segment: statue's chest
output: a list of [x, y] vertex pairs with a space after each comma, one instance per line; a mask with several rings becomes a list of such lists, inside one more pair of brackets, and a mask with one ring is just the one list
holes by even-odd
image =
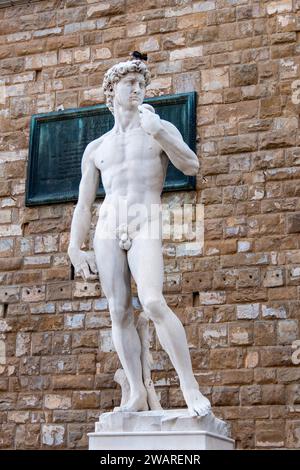
[[141, 129], [129, 131], [128, 133], [115, 134], [104, 140], [100, 147], [98, 149], [95, 158], [95, 164], [102, 172], [113, 166], [125, 166], [138, 161], [140, 164], [145, 163], [159, 155], [160, 150], [158, 145], [154, 140], [154, 139]]

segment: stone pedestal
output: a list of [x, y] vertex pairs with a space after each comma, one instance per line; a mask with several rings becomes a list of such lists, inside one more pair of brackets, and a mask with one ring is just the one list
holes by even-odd
[[140, 412], [114, 412], [101, 414], [95, 426], [95, 432], [89, 434], [89, 450], [229, 450], [234, 449], [234, 442], [229, 436], [229, 428], [227, 424], [215, 417], [212, 413], [204, 417], [190, 416], [189, 412], [185, 409], [178, 409], [174, 410], [160, 410]]

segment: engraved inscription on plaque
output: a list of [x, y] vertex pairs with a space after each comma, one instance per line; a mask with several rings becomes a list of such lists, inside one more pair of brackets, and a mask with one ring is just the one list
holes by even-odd
[[[29, 157], [26, 190], [26, 205], [37, 205], [77, 200], [79, 185], [81, 177], [81, 161], [83, 153], [88, 143], [106, 133], [113, 127], [114, 121], [113, 116], [105, 105], [97, 105], [97, 106], [40, 114], [32, 116], [31, 124]], [[179, 129], [188, 145], [195, 151], [196, 134], [195, 136], [195, 93], [188, 93], [151, 98], [145, 100], [145, 102], [151, 104], [162, 118], [171, 122]], [[165, 191], [184, 189], [195, 189], [195, 178], [186, 176], [170, 163], [168, 169], [164, 187]], [[96, 197], [101, 197], [105, 195], [101, 181]]]

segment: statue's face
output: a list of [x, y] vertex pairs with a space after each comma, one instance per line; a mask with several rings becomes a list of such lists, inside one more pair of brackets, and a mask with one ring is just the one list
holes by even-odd
[[133, 109], [138, 107], [143, 102], [145, 94], [145, 80], [143, 75], [136, 72], [132, 72], [124, 76], [114, 87], [114, 103], [120, 105], [126, 109]]

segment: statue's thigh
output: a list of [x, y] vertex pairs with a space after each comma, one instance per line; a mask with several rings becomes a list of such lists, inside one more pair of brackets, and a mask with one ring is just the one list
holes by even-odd
[[154, 294], [159, 294], [162, 292], [163, 284], [163, 261], [161, 240], [157, 239], [133, 239], [132, 246], [128, 253], [128, 262], [131, 273], [137, 285], [138, 292], [140, 297], [143, 297], [146, 292], [150, 292]]
[[115, 299], [119, 299], [126, 303], [131, 296], [130, 279], [130, 273], [127, 260], [126, 252], [119, 247], [117, 240], [98, 240], [94, 245], [97, 266], [102, 289], [103, 289], [105, 295], [109, 300], [113, 298]]

